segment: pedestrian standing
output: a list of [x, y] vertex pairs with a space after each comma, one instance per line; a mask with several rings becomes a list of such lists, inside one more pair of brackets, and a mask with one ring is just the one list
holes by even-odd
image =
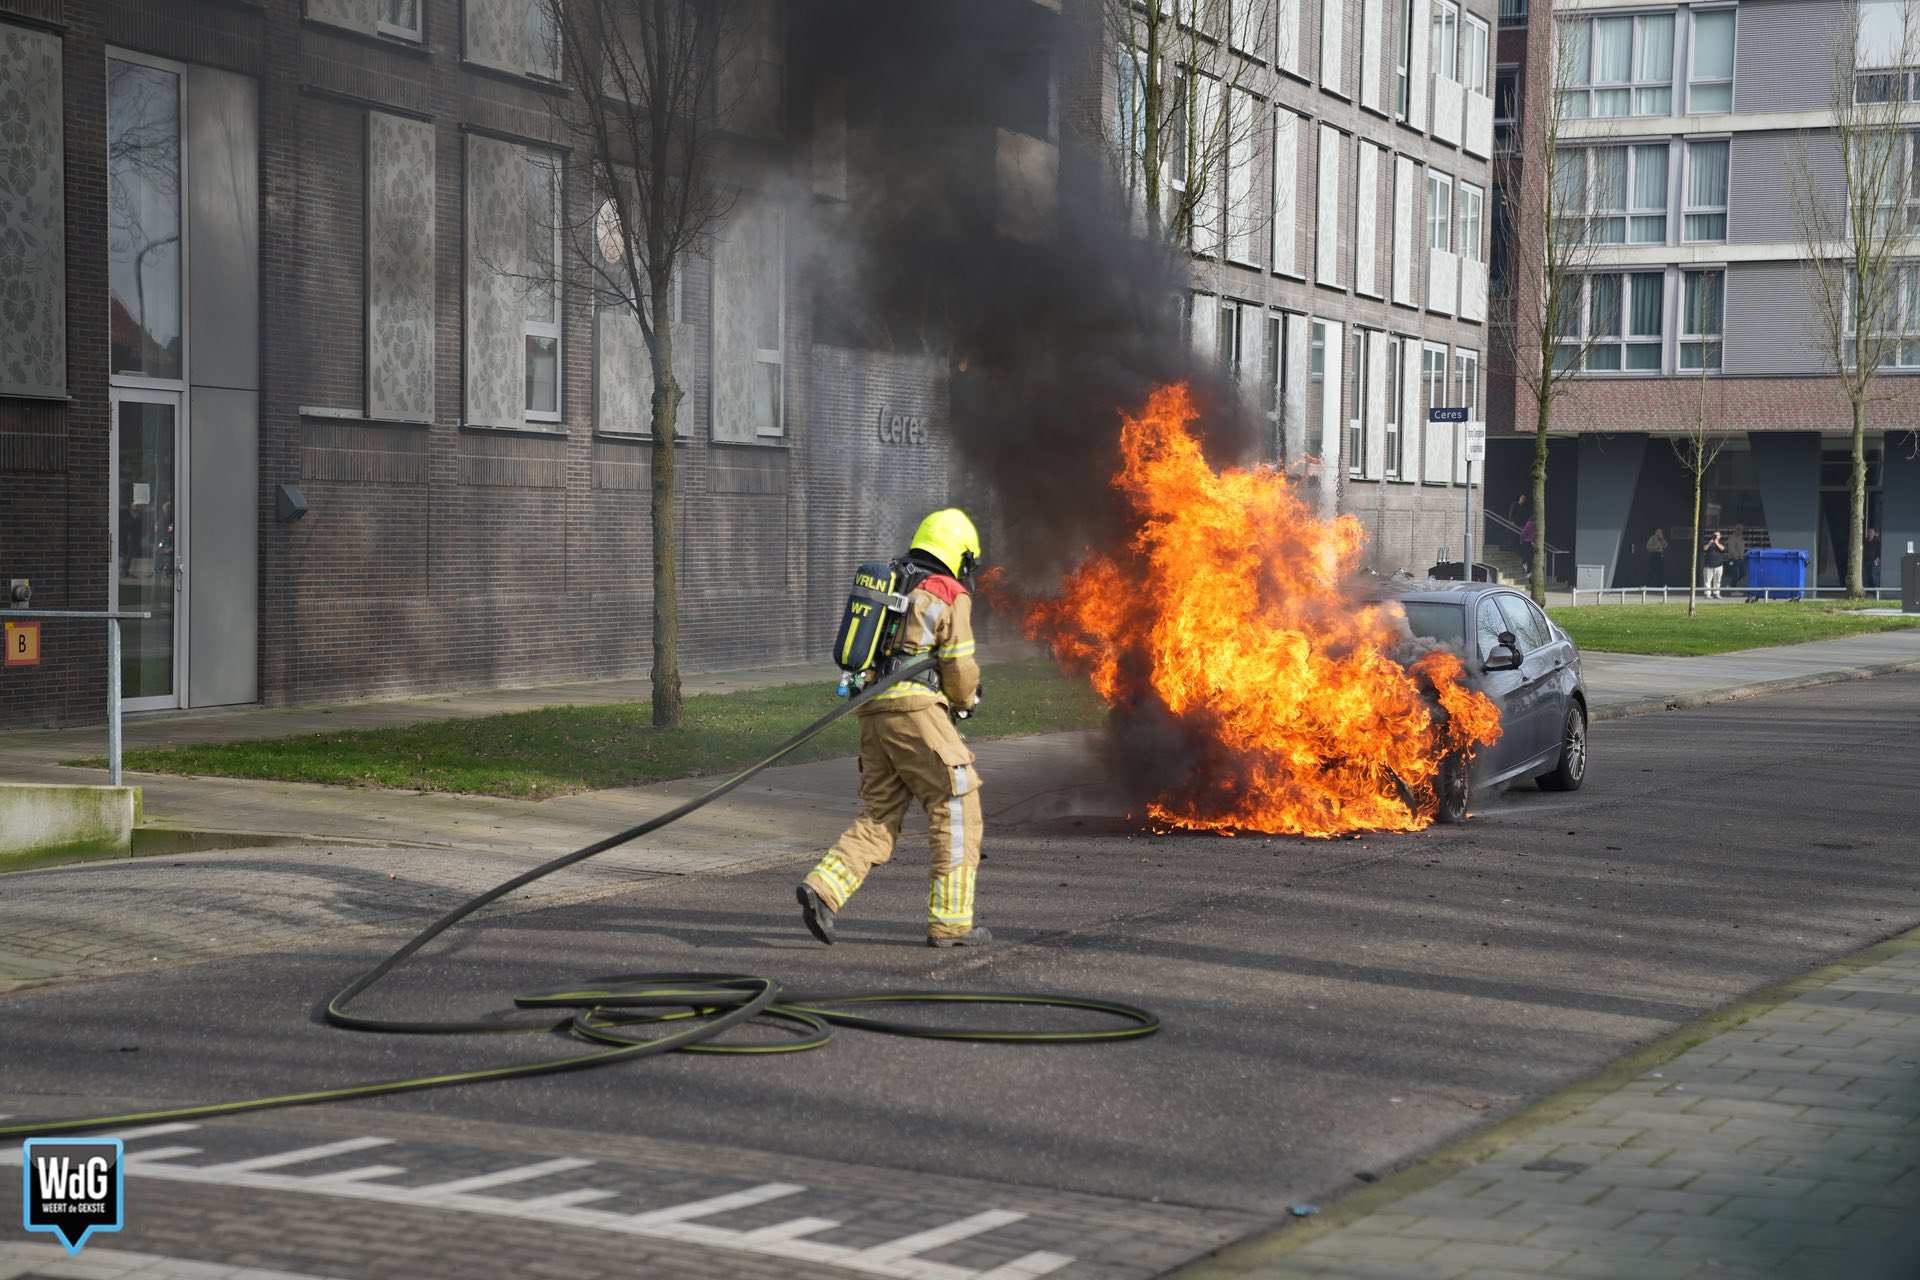
[[1669, 545], [1664, 530], [1657, 527], [1646, 541], [1645, 547], [1648, 557], [1648, 571], [1649, 585], [1665, 585], [1666, 580], [1665, 554]]
[[1876, 590], [1880, 585], [1880, 534], [1874, 527], [1869, 526], [1863, 531], [1863, 563], [1864, 587]]
[[1736, 523], [1726, 534], [1726, 550], [1728, 558], [1728, 574], [1734, 586], [1744, 586], [1746, 579], [1746, 567], [1745, 562], [1747, 548], [1744, 523]]
[[1711, 534], [1702, 548], [1703, 588], [1705, 598], [1711, 600], [1721, 599], [1721, 585], [1727, 561], [1727, 547], [1721, 531], [1716, 529]]
[[1536, 533], [1535, 523], [1530, 513], [1526, 518], [1520, 533], [1524, 559], [1526, 564], [1529, 584], [1532, 586], [1534, 558], [1534, 544]]

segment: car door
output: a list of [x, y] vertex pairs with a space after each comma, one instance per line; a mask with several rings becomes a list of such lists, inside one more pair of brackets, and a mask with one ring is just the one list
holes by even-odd
[[1565, 644], [1557, 639], [1545, 618], [1530, 600], [1515, 593], [1502, 593], [1496, 597], [1500, 609], [1518, 643], [1522, 657], [1519, 687], [1515, 694], [1517, 722], [1523, 726], [1524, 737], [1517, 740], [1511, 765], [1518, 767], [1530, 759], [1558, 748], [1564, 715], [1563, 673], [1570, 657]]
[[1524, 761], [1527, 752], [1519, 749], [1526, 742], [1525, 731], [1516, 719], [1515, 700], [1524, 683], [1521, 670], [1486, 671], [1485, 663], [1498, 644], [1498, 636], [1510, 627], [1490, 594], [1479, 598], [1475, 618], [1475, 685], [1501, 710], [1502, 736], [1493, 747], [1484, 749], [1476, 759], [1473, 777], [1477, 786], [1493, 781]]

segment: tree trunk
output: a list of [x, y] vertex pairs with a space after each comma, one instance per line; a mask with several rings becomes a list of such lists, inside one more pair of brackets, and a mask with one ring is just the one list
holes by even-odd
[[1160, 134], [1159, 122], [1165, 89], [1162, 79], [1160, 14], [1157, 7], [1149, 6], [1145, 18], [1147, 41], [1145, 53], [1146, 71], [1141, 118], [1143, 131], [1142, 178], [1144, 183], [1146, 227], [1150, 243], [1159, 244], [1163, 222], [1163, 196], [1160, 171], [1163, 153], [1163, 141]]
[[653, 607], [652, 661], [652, 724], [657, 728], [676, 728], [682, 720], [683, 703], [677, 648], [677, 551], [674, 480], [677, 409], [682, 394], [673, 373], [670, 273], [659, 272], [652, 283], [653, 342], [650, 351], [653, 371], [651, 508]]
[[1852, 406], [1851, 455], [1849, 529], [1846, 576], [1846, 596], [1857, 599], [1864, 596], [1864, 560], [1863, 547], [1865, 523], [1865, 485], [1866, 473], [1864, 443], [1866, 420], [1866, 407], [1863, 399], [1856, 399]]
[[1531, 471], [1531, 498], [1534, 535], [1528, 566], [1530, 594], [1535, 603], [1543, 607], [1546, 603], [1546, 485], [1548, 467], [1548, 437], [1552, 406], [1552, 395], [1537, 395], [1537, 423]]
[[1688, 618], [1695, 618], [1697, 611], [1696, 595], [1700, 568], [1701, 526], [1701, 517], [1703, 501], [1704, 463], [1697, 451], [1694, 459], [1693, 476], [1694, 482], [1691, 544], [1694, 549], [1690, 556], [1688, 611]]

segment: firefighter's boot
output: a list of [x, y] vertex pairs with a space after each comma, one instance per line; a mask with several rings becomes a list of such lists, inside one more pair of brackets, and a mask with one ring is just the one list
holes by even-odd
[[927, 945], [934, 948], [973, 947], [989, 945], [993, 940], [991, 932], [986, 927], [977, 925], [969, 928], [966, 933], [953, 936], [933, 936], [928, 938]]
[[835, 940], [834, 912], [810, 885], [803, 883], [796, 888], [797, 901], [802, 909], [804, 922], [809, 931], [823, 944], [833, 945]]

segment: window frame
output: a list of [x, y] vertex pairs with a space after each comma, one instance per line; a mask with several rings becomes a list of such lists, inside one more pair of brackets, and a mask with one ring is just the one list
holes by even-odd
[[[1737, 9], [1733, 7], [1697, 8], [1689, 10], [1685, 115], [1730, 114], [1734, 108], [1734, 90], [1737, 73], [1738, 32], [1739, 28]], [[1724, 77], [1701, 78], [1696, 74], [1696, 63], [1700, 45], [1698, 26], [1702, 17], [1717, 17], [1723, 14], [1731, 24], [1729, 43], [1729, 74]], [[1708, 109], [1697, 108], [1694, 99], [1698, 88], [1717, 88], [1723, 85], [1727, 92], [1727, 106]]]
[[564, 32], [557, 21], [548, 23], [551, 28], [551, 45], [553, 52], [553, 63], [551, 69], [539, 68], [534, 65], [536, 46], [532, 24], [532, 16], [536, 10], [544, 15], [549, 12], [546, 3], [529, 4], [526, 18], [527, 32], [527, 63], [525, 74], [534, 79], [549, 83], [563, 83], [565, 74], [565, 59], [563, 46]]
[[1399, 480], [1403, 478], [1406, 425], [1403, 411], [1406, 390], [1402, 384], [1404, 376], [1404, 345], [1407, 340], [1401, 334], [1385, 334], [1387, 345], [1386, 368], [1387, 374], [1386, 414], [1383, 435], [1384, 444], [1382, 478], [1388, 480]]
[[564, 421], [565, 403], [565, 307], [563, 257], [563, 231], [565, 176], [565, 155], [558, 150], [528, 145], [522, 147], [524, 163], [530, 168], [537, 165], [547, 168], [550, 175], [552, 260], [551, 286], [553, 302], [550, 321], [538, 321], [523, 315], [523, 343], [528, 347], [527, 366], [531, 370], [531, 344], [536, 340], [552, 339], [554, 348], [554, 407], [551, 411], [533, 409], [529, 403], [524, 406], [526, 421], [552, 424]]
[[[1482, 247], [1486, 199], [1486, 192], [1476, 184], [1462, 180], [1456, 184], [1455, 241], [1460, 247], [1454, 251], [1464, 259], [1482, 263], [1486, 260]], [[1469, 192], [1472, 197], [1473, 213], [1472, 217], [1473, 231], [1471, 252], [1467, 248], [1468, 238], [1466, 229], [1469, 220], [1466, 214]]]
[[389, 7], [393, 0], [379, 0], [379, 12], [376, 19], [376, 31], [378, 35], [414, 44], [424, 44], [424, 14], [425, 0], [411, 0], [414, 14], [414, 25], [410, 29], [389, 21], [387, 15]]
[[[1672, 187], [1670, 142], [1610, 142], [1598, 145], [1577, 145], [1565, 147], [1557, 166], [1575, 158], [1582, 167], [1580, 181], [1585, 208], [1577, 215], [1586, 221], [1587, 243], [1594, 245], [1664, 245], [1670, 242]], [[1600, 189], [1594, 175], [1598, 153], [1620, 151], [1625, 158], [1620, 204], [1601, 207], [1596, 203]], [[1643, 153], [1659, 151], [1665, 200], [1660, 206], [1641, 206], [1634, 203]], [[1656, 217], [1660, 219], [1659, 238], [1640, 238], [1636, 233], [1637, 223]], [[1602, 233], [1603, 226], [1617, 225], [1619, 238], [1608, 238]]]
[[[100, 334], [110, 387], [185, 392], [192, 365], [191, 285], [192, 251], [187, 193], [192, 189], [192, 154], [187, 142], [187, 64], [108, 43], [103, 51], [102, 72], [106, 79], [100, 98], [100, 119], [104, 135], [100, 154], [106, 162], [105, 176], [112, 186], [110, 147], [112, 136], [110, 93], [112, 63], [121, 62], [167, 73], [174, 77], [174, 205], [177, 263], [176, 304], [178, 311], [177, 324], [180, 346], [180, 372], [176, 375], [115, 371], [112, 352], [111, 323], [113, 288], [109, 277], [100, 316]], [[70, 282], [74, 271], [72, 245], [68, 246], [67, 268]], [[110, 191], [105, 200], [107, 217], [113, 213]], [[62, 217], [71, 218], [74, 206], [68, 201]], [[74, 121], [63, 114], [64, 126], [70, 128]], [[75, 358], [68, 350], [69, 363]], [[111, 261], [106, 264], [110, 277]]]
[[[1556, 337], [1556, 366], [1560, 364], [1560, 351], [1570, 348], [1583, 362], [1577, 372], [1584, 376], [1655, 376], [1663, 371], [1666, 334], [1666, 273], [1663, 269], [1645, 270], [1621, 269], [1586, 272], [1580, 278], [1577, 332], [1571, 337]], [[1631, 334], [1635, 280], [1657, 280], [1661, 298], [1656, 309], [1661, 332], [1654, 335]], [[1616, 331], [1604, 335], [1593, 332], [1593, 310], [1592, 287], [1595, 280], [1610, 278], [1619, 281], [1618, 326]], [[1591, 361], [1594, 350], [1617, 347], [1620, 363], [1613, 367], [1592, 368]], [[1631, 349], [1653, 349], [1658, 358], [1653, 366], [1629, 366], [1627, 356]]]
[[[1434, 425], [1428, 419], [1428, 413], [1434, 408], [1447, 406], [1435, 403], [1436, 387], [1438, 396], [1445, 397], [1450, 383], [1450, 369], [1449, 348], [1445, 343], [1425, 341], [1422, 346], [1422, 358], [1420, 372], [1420, 392], [1417, 398], [1421, 408], [1420, 419], [1429, 433]], [[1425, 474], [1425, 450], [1430, 443], [1423, 441], [1422, 472], [1422, 484], [1446, 484], [1450, 478], [1444, 479]]]
[[[1517, 64], [1501, 64], [1494, 67], [1492, 96], [1494, 147], [1496, 155], [1512, 155], [1518, 150], [1521, 96], [1520, 83], [1521, 67]], [[1504, 76], [1511, 80], [1512, 92], [1507, 103], [1514, 113], [1503, 116], [1500, 111], [1502, 97], [1500, 83]]]
[[1499, 0], [1497, 11], [1497, 19], [1500, 24], [1525, 22], [1528, 17], [1528, 0]]
[[[1429, 13], [1430, 75], [1458, 83], [1460, 44], [1460, 7], [1452, 0], [1432, 0]], [[1442, 70], [1442, 52], [1450, 56], [1446, 60], [1450, 69]], [[1443, 32], [1451, 28], [1451, 38], [1447, 38]]]
[[1477, 77], [1460, 81], [1469, 91], [1485, 95], [1490, 94], [1494, 52], [1492, 30], [1484, 19], [1469, 13], [1462, 15], [1460, 38], [1462, 65], [1469, 62], [1468, 53], [1472, 46], [1477, 30], [1479, 73]]
[[[1659, 118], [1673, 115], [1673, 94], [1676, 89], [1677, 38], [1679, 31], [1678, 10], [1644, 13], [1593, 13], [1567, 19], [1586, 28], [1586, 66], [1577, 72], [1580, 78], [1559, 91], [1559, 102], [1555, 105], [1562, 119], [1593, 119], [1620, 120], [1636, 118]], [[1596, 82], [1593, 78], [1596, 24], [1603, 21], [1625, 21], [1630, 23], [1628, 70], [1626, 80]], [[1641, 69], [1645, 22], [1664, 17], [1673, 23], [1673, 32], [1669, 39], [1669, 68], [1665, 79], [1641, 79]], [[1594, 94], [1601, 93], [1626, 93], [1627, 112], [1598, 115], [1593, 110]], [[1646, 92], [1662, 90], [1668, 94], [1666, 111], [1642, 111], [1640, 105]], [[1569, 114], [1566, 108], [1569, 101], [1577, 98], [1585, 104], [1578, 114]]]
[[[1429, 165], [1426, 170], [1426, 191], [1427, 199], [1426, 222], [1426, 242], [1429, 252], [1436, 250], [1452, 253], [1453, 231], [1453, 209], [1454, 177]], [[1444, 211], [1444, 219], [1436, 224], [1436, 183], [1445, 187], [1445, 199], [1437, 203]], [[1437, 224], [1443, 226], [1442, 236], [1446, 243], [1437, 244], [1433, 241]]]
[[[1687, 138], [1685, 142], [1682, 173], [1681, 202], [1681, 243], [1725, 243], [1727, 238], [1730, 192], [1730, 171], [1731, 153], [1730, 138]], [[1727, 188], [1727, 195], [1719, 206], [1696, 206], [1691, 201], [1693, 185], [1692, 178], [1696, 149], [1705, 146], [1716, 146], [1721, 149], [1723, 176], [1722, 185]], [[1720, 233], [1716, 236], [1693, 236], [1688, 229], [1690, 217], [1716, 217], [1720, 218]]]
[[1404, 122], [1410, 118], [1411, 95], [1412, 28], [1413, 0], [1397, 0], [1397, 8], [1401, 19], [1401, 39], [1397, 41], [1396, 58], [1395, 119]]
[[1325, 383], [1325, 358], [1327, 335], [1326, 322], [1318, 319], [1310, 319], [1309, 340], [1310, 359], [1309, 372], [1310, 383]]
[[[1723, 371], [1724, 348], [1726, 271], [1723, 267], [1683, 268], [1680, 274], [1679, 322], [1676, 338], [1676, 371], [1689, 373], [1718, 373]], [[1689, 286], [1695, 280], [1703, 280], [1709, 277], [1718, 277], [1718, 287], [1716, 295], [1718, 318], [1713, 331], [1693, 330], [1690, 326]], [[1689, 346], [1696, 348], [1698, 359], [1689, 361]]]
[[[1452, 381], [1457, 402], [1468, 410], [1468, 422], [1483, 422], [1480, 404], [1480, 395], [1483, 380], [1479, 350], [1456, 347], [1453, 352]], [[1456, 440], [1454, 485], [1463, 486], [1471, 484], [1472, 463], [1464, 458], [1464, 442]], [[1471, 391], [1467, 374], [1469, 366], [1472, 370]], [[1455, 430], [1464, 430], [1463, 425]]]
[[[1273, 10], [1275, 0], [1231, 0], [1228, 22], [1228, 44], [1232, 50], [1260, 63], [1268, 61], [1261, 48], [1260, 35], [1263, 29], [1262, 19]], [[1249, 12], [1258, 13], [1252, 30], [1246, 29], [1242, 15]], [[1250, 37], [1245, 43], [1241, 36]]]

